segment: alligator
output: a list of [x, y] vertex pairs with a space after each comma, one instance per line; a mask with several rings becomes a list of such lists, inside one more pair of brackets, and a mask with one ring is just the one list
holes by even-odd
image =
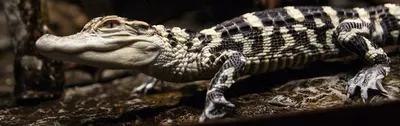
[[354, 56], [365, 63], [363, 68], [353, 77], [346, 82], [346, 93], [349, 98], [358, 94], [365, 103], [370, 98], [367, 90], [374, 90], [387, 97], [388, 93], [381, 84], [383, 78], [388, 75], [390, 59], [383, 48], [390, 46], [398, 47], [400, 24], [400, 5], [389, 3], [370, 7], [340, 8], [325, 6], [290, 6], [247, 13], [200, 31], [193, 31], [188, 29], [176, 27], [168, 28], [162, 25], [151, 25], [145, 22], [112, 15], [93, 18], [79, 33], [63, 37], [47, 34], [39, 38], [36, 43], [36, 48], [43, 56], [59, 60], [69, 61], [101, 68], [112, 69], [133, 69], [160, 80], [170, 82], [187, 82], [199, 80], [210, 80], [206, 94], [205, 107], [199, 119], [200, 122], [225, 117], [227, 108], [232, 108], [236, 106], [225, 98], [224, 92], [232, 86], [241, 76], [257, 74], [304, 66], [316, 61], [322, 61], [345, 56]]

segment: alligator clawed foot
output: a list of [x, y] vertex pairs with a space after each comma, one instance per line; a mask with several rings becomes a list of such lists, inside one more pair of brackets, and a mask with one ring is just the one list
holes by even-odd
[[227, 112], [223, 109], [228, 108], [234, 108], [235, 106], [234, 104], [226, 100], [222, 93], [214, 92], [212, 92], [207, 94], [206, 103], [205, 108], [199, 120], [199, 122], [203, 122], [207, 120], [213, 119], [217, 119], [221, 118], [225, 116]]
[[365, 68], [359, 72], [356, 76], [349, 80], [346, 84], [347, 93], [347, 97], [349, 98], [355, 95], [356, 95], [357, 89], [360, 89], [361, 97], [364, 103], [366, 103], [370, 97], [368, 93], [369, 90], [377, 91], [379, 95], [387, 97], [389, 96], [389, 94], [384, 88], [382, 85], [382, 80], [386, 75], [385, 70], [385, 66], [380, 64], [371, 67]]
[[146, 95], [149, 91], [154, 90], [155, 87], [160, 83], [162, 86], [164, 83], [164, 81], [159, 80], [153, 77], [148, 76], [144, 79], [143, 83], [139, 86], [133, 89], [131, 94], [133, 95], [131, 96], [137, 96]]

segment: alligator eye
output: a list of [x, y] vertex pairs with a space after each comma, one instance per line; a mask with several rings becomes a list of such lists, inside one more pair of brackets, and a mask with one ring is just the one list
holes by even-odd
[[110, 20], [103, 23], [103, 25], [104, 28], [114, 28], [120, 25], [121, 24], [117, 21], [113, 20]]

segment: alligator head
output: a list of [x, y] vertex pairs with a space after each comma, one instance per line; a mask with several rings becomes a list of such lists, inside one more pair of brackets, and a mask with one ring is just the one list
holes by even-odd
[[155, 29], [145, 22], [139, 21], [130, 21], [125, 18], [114, 16], [106, 16], [104, 17], [97, 17], [88, 22], [80, 32], [69, 36], [61, 37], [48, 34], [44, 35], [37, 40], [36, 45], [37, 50], [43, 55], [50, 58], [55, 59], [74, 62], [102, 68], [116, 69], [141, 67], [147, 65], [156, 59], [160, 52], [160, 46], [155, 43], [161, 43], [162, 37], [158, 36]]

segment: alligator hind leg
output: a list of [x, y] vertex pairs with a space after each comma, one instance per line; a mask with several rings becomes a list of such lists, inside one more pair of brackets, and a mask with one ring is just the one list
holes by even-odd
[[[370, 41], [373, 40], [378, 40], [375, 38], [369, 38], [369, 36], [372, 36], [371, 30], [373, 25], [360, 19], [349, 19], [342, 22], [337, 29], [338, 41], [342, 46], [362, 59], [367, 62], [368, 66], [364, 68], [360, 71], [351, 79], [346, 83], [347, 89], [347, 95], [350, 97], [355, 95], [356, 89], [360, 89], [362, 101], [365, 102], [369, 99], [368, 92], [369, 90], [373, 90], [378, 91], [380, 95], [388, 96], [388, 92], [384, 89], [381, 82], [384, 77], [387, 76], [390, 70], [389, 66], [390, 60], [386, 53], [384, 52], [382, 48], [378, 47], [375, 42]], [[384, 34], [382, 33], [374, 33], [377, 34]], [[377, 30], [372, 30], [373, 31]]]
[[225, 97], [224, 96], [224, 91], [228, 89], [235, 81], [238, 77], [239, 72], [241, 71], [245, 63], [245, 59], [243, 55], [240, 53], [235, 52], [233, 53], [227, 54], [228, 59], [224, 62], [221, 68], [216, 74], [211, 81], [206, 95], [205, 107], [203, 112], [199, 120], [201, 122], [203, 122], [208, 119], [213, 119], [222, 118], [227, 113], [222, 109], [227, 108], [231, 108], [236, 107], [231, 102], [227, 101]]
[[349, 97], [355, 95], [355, 94], [357, 87], [360, 87], [361, 95], [361, 97], [364, 103], [368, 98], [368, 90], [370, 89], [380, 91], [381, 95], [386, 96], [388, 95], [388, 93], [384, 88], [381, 83], [381, 80], [386, 76], [388, 71], [389, 71], [389, 67], [387, 65], [381, 64], [378, 64], [362, 69], [358, 74], [347, 82], [347, 92], [348, 90], [347, 96]]

